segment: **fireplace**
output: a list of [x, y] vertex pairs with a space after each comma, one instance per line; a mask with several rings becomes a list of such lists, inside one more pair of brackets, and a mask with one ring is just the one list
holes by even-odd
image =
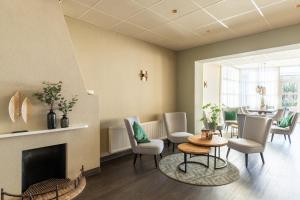
[[59, 144], [61, 145], [56, 145], [39, 148], [34, 149], [26, 150], [22, 152], [22, 193], [30, 186], [36, 183], [53, 178], [62, 179], [66, 179], [66, 144]]

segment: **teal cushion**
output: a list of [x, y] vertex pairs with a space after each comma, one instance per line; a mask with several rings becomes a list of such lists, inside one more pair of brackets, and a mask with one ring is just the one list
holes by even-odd
[[291, 115], [287, 115], [287, 116], [282, 118], [279, 122], [279, 127], [285, 128], [291, 126], [293, 117], [293, 114], [289, 114]]
[[225, 119], [223, 120], [237, 120], [237, 113], [233, 111], [225, 111], [224, 116], [225, 114]]
[[139, 143], [148, 143], [151, 141], [148, 138], [147, 134], [145, 132], [139, 123], [135, 122], [134, 121], [133, 128], [134, 132], [134, 136], [138, 144]]

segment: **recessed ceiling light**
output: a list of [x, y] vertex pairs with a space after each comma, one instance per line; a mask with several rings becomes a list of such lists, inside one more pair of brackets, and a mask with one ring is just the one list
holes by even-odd
[[174, 14], [175, 14], [179, 11], [177, 9], [173, 9], [172, 12]]

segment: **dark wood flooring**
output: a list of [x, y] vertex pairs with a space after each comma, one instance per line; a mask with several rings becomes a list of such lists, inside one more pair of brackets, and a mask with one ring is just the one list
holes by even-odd
[[[300, 200], [300, 125], [298, 125], [292, 137], [292, 145], [289, 144], [288, 140], [285, 141], [283, 136], [275, 135], [273, 142], [270, 144], [270, 137], [264, 154], [265, 156], [266, 164], [262, 165], [259, 154], [253, 154], [249, 155], [249, 164], [248, 169], [245, 168], [244, 159], [244, 155], [232, 150], [228, 160], [239, 168], [241, 177], [238, 181], [225, 186], [209, 187], [203, 187], [190, 185], [175, 181], [162, 174], [159, 169], [154, 168], [153, 156], [143, 156], [141, 160], [137, 160], [135, 169], [132, 164], [133, 156], [127, 156], [104, 163], [101, 167], [102, 172], [98, 175], [87, 178], [87, 187], [81, 195], [76, 199], [83, 200], [172, 200], [230, 200], [250, 200], [254, 199], [273, 200]], [[224, 158], [228, 147], [223, 147], [221, 153]], [[166, 147], [164, 155], [171, 153], [171, 148]]]

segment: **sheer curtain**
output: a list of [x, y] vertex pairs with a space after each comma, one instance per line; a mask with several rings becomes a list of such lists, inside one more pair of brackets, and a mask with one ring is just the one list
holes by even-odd
[[265, 101], [266, 105], [271, 106], [278, 107], [279, 85], [279, 67], [264, 67], [260, 68], [256, 68], [240, 69], [240, 106], [249, 106], [253, 108], [259, 107], [260, 103], [260, 96], [256, 92], [256, 87], [259, 85], [266, 87], [266, 92]]
[[232, 67], [226, 66], [222, 66], [221, 69], [221, 77], [222, 75], [221, 84], [221, 104], [231, 107], [235, 107], [239, 106], [239, 69]]

